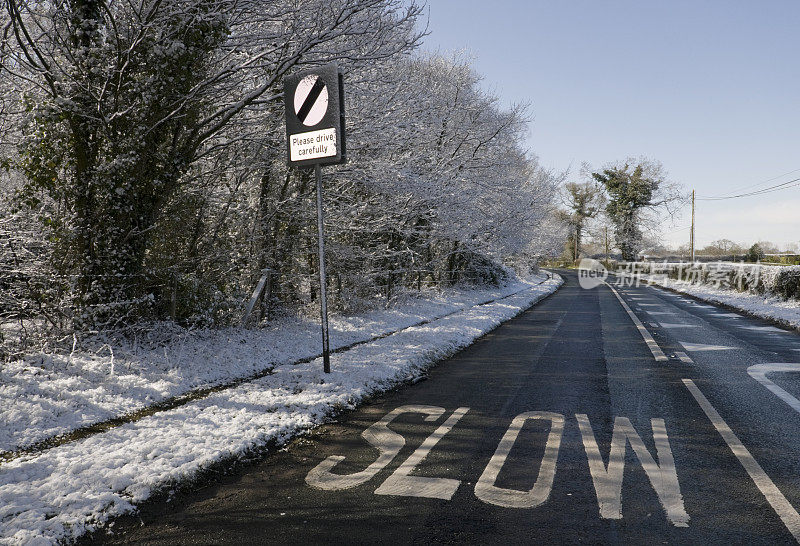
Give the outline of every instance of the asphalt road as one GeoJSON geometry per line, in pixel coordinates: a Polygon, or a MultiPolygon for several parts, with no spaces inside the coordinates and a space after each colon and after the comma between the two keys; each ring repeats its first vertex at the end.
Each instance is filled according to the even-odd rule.
{"type": "Polygon", "coordinates": [[[581,289],[574,273],[565,272],[566,283],[557,293],[433,369],[427,381],[391,392],[233,475],[194,491],[142,507],[141,524],[119,523],[113,536],[94,536],[97,541],[128,544],[507,543],[715,543],[759,544],[794,543],[800,532],[800,393],[800,358],[800,335],[649,286],[581,289]]]}

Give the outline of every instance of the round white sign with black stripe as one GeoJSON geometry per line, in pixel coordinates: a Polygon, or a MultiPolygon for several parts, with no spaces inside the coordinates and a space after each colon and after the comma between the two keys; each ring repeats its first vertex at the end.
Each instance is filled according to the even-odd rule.
{"type": "Polygon", "coordinates": [[[310,127],[316,125],[321,122],[327,112],[329,100],[328,91],[325,84],[318,75],[312,74],[302,79],[297,85],[294,96],[294,109],[298,119],[302,124],[310,127]]]}

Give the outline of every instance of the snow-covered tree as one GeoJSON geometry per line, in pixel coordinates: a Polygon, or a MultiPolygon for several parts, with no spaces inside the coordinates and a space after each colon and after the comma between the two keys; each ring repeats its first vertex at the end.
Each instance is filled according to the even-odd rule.
{"type": "Polygon", "coordinates": [[[148,266],[149,242],[169,203],[193,177],[192,170],[204,156],[229,143],[221,133],[247,109],[279,104],[278,86],[286,72],[302,66],[339,59],[376,60],[413,46],[419,34],[406,33],[408,42],[397,42],[397,29],[412,29],[420,7],[400,0],[318,0],[265,2],[253,0],[139,0],[132,2],[85,1],[32,3],[10,0],[5,5],[10,19],[3,50],[4,73],[14,77],[26,108],[18,167],[28,178],[25,198],[38,203],[42,195],[53,203],[53,228],[68,259],[66,267],[77,274],[76,289],[86,322],[121,315],[117,304],[127,307],[148,301],[151,286],[162,282],[148,266]]]}
{"type": "Polygon", "coordinates": [[[406,0],[162,0],[39,2],[5,1],[10,23],[0,43],[0,123],[3,129],[0,149],[9,189],[2,197],[4,232],[25,233],[25,258],[13,268],[7,251],[0,266],[26,275],[0,273],[0,283],[15,279],[15,301],[0,301],[2,309],[25,306],[33,314],[49,313],[60,326],[72,318],[78,326],[121,326],[144,316],[215,322],[233,320],[263,268],[273,269],[273,296],[290,305],[312,301],[316,295],[316,235],[312,172],[286,167],[282,78],[296,70],[336,61],[345,74],[349,163],[325,169],[326,225],[333,304],[345,309],[377,297],[390,299],[401,287],[439,287],[462,281],[500,281],[509,266],[526,267],[553,252],[564,228],[555,218],[555,197],[563,176],[543,169],[524,145],[529,118],[525,106],[502,107],[464,58],[414,54],[423,34],[416,26],[422,8],[406,0]],[[36,289],[36,273],[51,280],[48,293],[36,289]]]}

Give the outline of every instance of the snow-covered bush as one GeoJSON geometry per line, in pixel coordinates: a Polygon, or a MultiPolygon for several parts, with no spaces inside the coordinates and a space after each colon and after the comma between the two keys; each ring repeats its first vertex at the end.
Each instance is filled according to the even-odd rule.
{"type": "Polygon", "coordinates": [[[800,266],[794,266],[792,267],[781,267],[775,278],[773,292],[787,299],[800,299],[800,266]]]}

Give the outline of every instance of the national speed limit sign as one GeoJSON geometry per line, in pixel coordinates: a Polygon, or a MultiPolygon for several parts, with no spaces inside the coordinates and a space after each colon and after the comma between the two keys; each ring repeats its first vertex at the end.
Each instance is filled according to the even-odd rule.
{"type": "Polygon", "coordinates": [[[341,163],[345,161],[344,115],[343,104],[343,83],[342,76],[335,65],[327,65],[322,67],[297,73],[286,77],[284,81],[284,98],[285,102],[288,164],[298,167],[341,163]]]}

